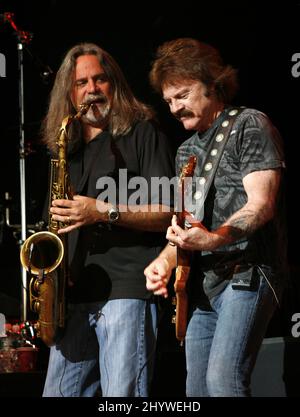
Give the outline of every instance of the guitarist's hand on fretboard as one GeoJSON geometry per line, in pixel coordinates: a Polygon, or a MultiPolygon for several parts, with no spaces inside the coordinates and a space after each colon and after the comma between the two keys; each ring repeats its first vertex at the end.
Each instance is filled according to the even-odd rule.
{"type": "Polygon", "coordinates": [[[176,216],[174,215],[172,219],[172,223],[167,231],[166,238],[173,244],[182,249],[190,251],[198,250],[202,250],[205,243],[211,237],[211,233],[207,230],[203,224],[195,219],[189,214],[185,214],[185,218],[191,226],[187,228],[183,228],[178,225],[176,216]]]}

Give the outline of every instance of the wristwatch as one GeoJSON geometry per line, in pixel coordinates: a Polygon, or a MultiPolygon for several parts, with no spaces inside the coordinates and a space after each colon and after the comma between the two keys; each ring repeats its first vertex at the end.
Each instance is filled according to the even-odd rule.
{"type": "Polygon", "coordinates": [[[116,206],[112,206],[107,212],[108,216],[108,219],[109,223],[113,223],[117,221],[119,219],[120,215],[118,208],[116,206]]]}

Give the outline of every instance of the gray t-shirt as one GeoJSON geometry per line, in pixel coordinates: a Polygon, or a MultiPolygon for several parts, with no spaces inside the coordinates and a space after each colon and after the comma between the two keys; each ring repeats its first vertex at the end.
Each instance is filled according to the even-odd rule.
{"type": "MultiPolygon", "coordinates": [[[[235,120],[204,206],[204,215],[203,224],[210,230],[214,230],[220,226],[234,213],[244,206],[247,200],[247,196],[243,186],[243,178],[251,172],[270,169],[280,169],[285,167],[281,139],[279,134],[266,115],[254,109],[245,109],[235,120]]],[[[273,271],[271,275],[277,276],[272,281],[278,281],[280,275],[274,272],[279,272],[285,259],[285,242],[284,212],[282,208],[281,191],[279,192],[278,212],[274,219],[250,236],[241,239],[214,252],[194,252],[192,276],[198,285],[201,280],[200,271],[204,272],[203,283],[203,288],[206,295],[211,297],[223,289],[232,277],[234,264],[240,263],[265,266],[273,271]]],[[[223,111],[208,130],[200,134],[196,133],[179,147],[176,158],[176,169],[178,174],[190,155],[197,155],[197,165],[195,169],[193,180],[193,189],[196,190],[196,182],[200,176],[209,146],[219,126],[225,118],[230,108],[223,111]]]]}

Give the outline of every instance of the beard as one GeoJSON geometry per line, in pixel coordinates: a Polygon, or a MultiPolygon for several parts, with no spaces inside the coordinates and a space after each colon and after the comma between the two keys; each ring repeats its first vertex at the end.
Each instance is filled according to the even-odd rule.
{"type": "Polygon", "coordinates": [[[89,103],[90,107],[87,113],[81,118],[84,123],[90,124],[96,127],[101,126],[106,120],[110,112],[111,107],[109,102],[106,96],[102,94],[95,95],[90,95],[83,103],[89,103]]]}

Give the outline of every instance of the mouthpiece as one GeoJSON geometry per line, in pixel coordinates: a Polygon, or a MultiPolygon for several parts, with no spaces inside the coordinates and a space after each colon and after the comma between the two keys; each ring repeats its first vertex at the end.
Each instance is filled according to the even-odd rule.
{"type": "Polygon", "coordinates": [[[75,115],[73,119],[79,119],[88,112],[89,108],[92,103],[88,103],[89,102],[85,103],[81,103],[79,106],[79,110],[76,115],[75,115]]]}
{"type": "Polygon", "coordinates": [[[74,119],[79,119],[88,112],[89,109],[92,104],[99,102],[101,102],[101,98],[99,97],[91,97],[79,105],[79,109],[78,113],[74,116],[74,119]]]}

